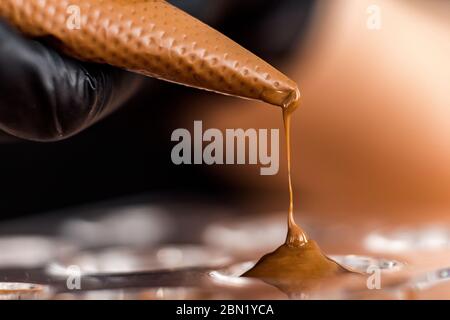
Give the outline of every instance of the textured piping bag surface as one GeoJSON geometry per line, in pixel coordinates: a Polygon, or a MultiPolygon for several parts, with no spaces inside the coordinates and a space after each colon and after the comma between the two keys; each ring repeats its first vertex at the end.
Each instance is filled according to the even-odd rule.
{"type": "Polygon", "coordinates": [[[65,53],[85,61],[105,63],[149,76],[193,87],[246,98],[262,100],[272,104],[281,105],[295,91],[298,95],[297,84],[264,61],[212,28],[163,0],[0,0],[0,15],[25,34],[31,37],[46,37],[54,39],[65,53]]]}

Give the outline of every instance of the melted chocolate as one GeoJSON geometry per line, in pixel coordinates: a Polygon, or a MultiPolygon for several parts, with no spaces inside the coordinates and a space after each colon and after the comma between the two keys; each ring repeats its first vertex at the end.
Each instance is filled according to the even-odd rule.
{"type": "Polygon", "coordinates": [[[261,279],[268,283],[277,287],[289,295],[299,293],[310,290],[320,285],[323,280],[349,271],[324,255],[315,241],[309,239],[301,227],[296,224],[294,217],[294,199],[291,175],[291,146],[290,137],[291,117],[293,112],[298,108],[300,95],[297,89],[289,95],[282,103],[286,142],[287,146],[288,177],[289,199],[289,207],[287,223],[288,229],[286,240],[284,244],[274,251],[263,256],[254,267],[242,275],[244,277],[251,277],[261,279]]]}

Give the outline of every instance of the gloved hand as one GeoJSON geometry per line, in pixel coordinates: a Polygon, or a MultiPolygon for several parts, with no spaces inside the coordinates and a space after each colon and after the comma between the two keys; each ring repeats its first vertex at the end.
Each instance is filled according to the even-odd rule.
{"type": "MultiPolygon", "coordinates": [[[[0,130],[21,138],[40,141],[51,141],[67,138],[83,130],[116,109],[128,99],[139,87],[143,77],[109,66],[82,62],[63,55],[41,42],[24,38],[3,21],[0,22],[0,130]]],[[[299,21],[304,21],[291,16],[303,16],[306,12],[304,3],[293,0],[260,0],[244,4],[239,0],[217,0],[213,2],[198,0],[187,2],[179,0],[170,0],[174,4],[223,30],[253,51],[261,54],[265,58],[272,53],[287,51],[289,45],[294,43],[295,34],[300,33],[299,21]],[[291,12],[288,19],[281,20],[280,28],[271,27],[271,39],[278,39],[275,45],[272,40],[269,46],[265,38],[255,40],[254,34],[266,34],[265,26],[279,20],[277,16],[284,17],[287,10],[291,12]],[[251,24],[253,28],[251,34],[246,38],[239,37],[243,24],[251,24]],[[260,12],[256,17],[252,13],[257,7],[260,12]]],[[[312,2],[307,0],[308,7],[312,2]]]]}
{"type": "Polygon", "coordinates": [[[26,139],[42,141],[60,140],[75,134],[91,125],[120,106],[139,86],[142,77],[107,65],[84,63],[62,55],[49,47],[40,42],[26,39],[4,22],[0,20],[0,128],[10,134],[26,139]]]}

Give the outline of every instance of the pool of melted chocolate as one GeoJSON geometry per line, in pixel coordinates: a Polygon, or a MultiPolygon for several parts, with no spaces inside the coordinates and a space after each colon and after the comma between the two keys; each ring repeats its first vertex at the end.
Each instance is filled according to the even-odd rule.
{"type": "Polygon", "coordinates": [[[244,277],[251,277],[261,279],[270,284],[273,285],[289,295],[310,290],[316,288],[325,279],[349,272],[348,270],[324,255],[315,241],[310,240],[302,246],[289,246],[287,243],[282,245],[274,251],[263,256],[254,267],[242,275],[244,277]]]}

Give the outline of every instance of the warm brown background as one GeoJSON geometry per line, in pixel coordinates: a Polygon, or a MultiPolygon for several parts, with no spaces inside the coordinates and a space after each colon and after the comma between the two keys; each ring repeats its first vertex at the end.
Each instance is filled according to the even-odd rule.
{"type": "MultiPolygon", "coordinates": [[[[321,1],[317,8],[306,44],[291,57],[291,62],[282,66],[284,71],[298,81],[303,95],[303,106],[293,118],[293,172],[298,209],[335,215],[380,216],[410,221],[412,217],[445,218],[450,205],[450,61],[450,20],[445,12],[450,13],[450,3],[445,1],[321,1]],[[366,27],[367,7],[374,2],[380,6],[382,15],[381,31],[371,31],[366,27]]],[[[194,112],[183,114],[181,124],[187,127],[192,126],[192,119],[206,119],[204,126],[228,128],[274,128],[282,125],[280,110],[257,103],[229,98],[212,98],[198,102],[194,112]]],[[[261,189],[255,197],[259,202],[269,198],[260,196],[259,192],[283,195],[287,187],[284,160],[280,172],[276,177],[260,177],[256,169],[228,167],[226,177],[253,190],[261,189]]],[[[218,174],[220,169],[209,168],[211,174],[218,174]]]]}

